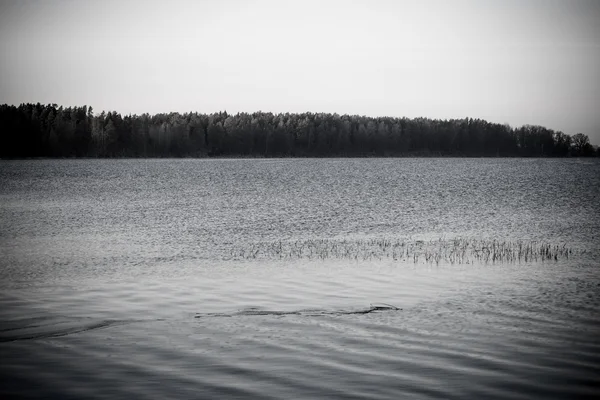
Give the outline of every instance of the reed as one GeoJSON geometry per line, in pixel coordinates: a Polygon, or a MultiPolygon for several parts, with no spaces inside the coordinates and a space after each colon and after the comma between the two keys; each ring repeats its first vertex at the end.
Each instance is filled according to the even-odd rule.
{"type": "Polygon", "coordinates": [[[231,258],[241,260],[266,259],[296,260],[300,259],[317,260],[331,259],[365,261],[389,259],[400,262],[432,264],[448,263],[446,264],[493,263],[547,262],[567,259],[573,254],[573,250],[565,244],[556,244],[533,241],[505,241],[493,239],[456,238],[450,240],[442,239],[428,241],[390,238],[375,238],[351,240],[347,239],[330,239],[314,238],[291,241],[269,241],[252,243],[248,247],[231,250],[231,258]]]}

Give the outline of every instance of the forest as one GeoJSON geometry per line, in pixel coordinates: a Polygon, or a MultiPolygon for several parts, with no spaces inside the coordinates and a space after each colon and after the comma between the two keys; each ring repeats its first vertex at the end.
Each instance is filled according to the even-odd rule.
{"type": "Polygon", "coordinates": [[[398,156],[543,157],[599,156],[600,150],[592,146],[587,135],[580,133],[571,136],[562,132],[539,126],[526,125],[518,128],[471,118],[445,120],[422,118],[373,117],[322,113],[279,113],[261,112],[229,114],[225,112],[202,114],[196,112],[134,115],[122,115],[116,112],[93,113],[92,106],[68,107],[38,104],[0,105],[0,158],[127,157],[394,157],[398,156]]]}

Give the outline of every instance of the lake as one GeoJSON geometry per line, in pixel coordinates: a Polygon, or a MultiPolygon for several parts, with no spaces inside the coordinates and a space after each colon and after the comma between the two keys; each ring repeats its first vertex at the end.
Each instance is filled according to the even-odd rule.
{"type": "Polygon", "coordinates": [[[166,160],[0,160],[0,397],[81,399],[246,398],[362,398],[385,399],[410,398],[596,398],[600,375],[600,159],[338,159],[166,160]]]}

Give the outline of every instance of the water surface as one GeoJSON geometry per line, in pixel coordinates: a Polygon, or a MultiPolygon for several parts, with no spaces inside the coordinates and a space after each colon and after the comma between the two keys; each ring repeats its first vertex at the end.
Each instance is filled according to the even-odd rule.
{"type": "Polygon", "coordinates": [[[594,397],[600,374],[600,276],[598,272],[600,219],[600,164],[597,160],[499,159],[313,159],[309,160],[63,160],[1,161],[0,170],[0,393],[5,396],[76,398],[322,398],[555,398],[594,397]],[[446,249],[453,241],[565,246],[573,251],[551,260],[483,262],[471,255],[458,262],[431,262],[421,257],[393,257],[378,250],[379,244],[389,241],[415,247],[434,243],[429,252],[446,249]],[[324,256],[288,256],[281,248],[326,242],[324,256]],[[350,249],[363,248],[359,257],[343,257],[332,250],[342,243],[350,249]],[[361,313],[379,302],[402,308],[361,313]]]}

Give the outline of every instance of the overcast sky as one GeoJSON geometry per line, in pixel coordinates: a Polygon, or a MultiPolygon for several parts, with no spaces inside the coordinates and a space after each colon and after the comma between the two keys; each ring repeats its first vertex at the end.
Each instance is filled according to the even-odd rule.
{"type": "Polygon", "coordinates": [[[212,112],[216,111],[331,112],[377,116],[448,118],[474,117],[515,126],[535,124],[572,134],[582,132],[589,135],[593,144],[600,145],[600,1],[508,0],[471,1],[381,0],[311,1],[260,0],[176,1],[0,0],[0,103],[38,102],[65,105],[92,105],[96,112],[113,109],[122,113],[185,111],[212,112]]]}

